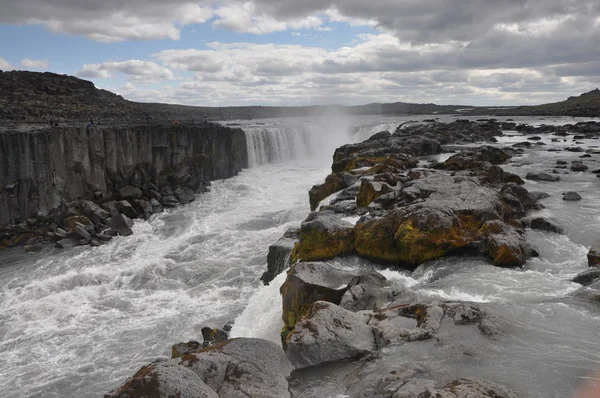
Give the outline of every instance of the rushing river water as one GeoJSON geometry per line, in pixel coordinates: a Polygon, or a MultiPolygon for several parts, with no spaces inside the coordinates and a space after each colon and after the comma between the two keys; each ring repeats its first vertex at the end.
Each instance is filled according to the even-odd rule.
{"type": "MultiPolygon", "coordinates": [[[[258,279],[266,267],[266,250],[288,227],[299,225],[309,212],[307,191],[328,174],[334,148],[344,143],[362,140],[381,130],[394,130],[400,123],[425,117],[366,117],[350,119],[276,119],[239,123],[247,134],[251,167],[232,179],[213,182],[211,192],[198,196],[195,202],[135,223],[133,237],[117,238],[101,248],[84,247],[63,251],[49,247],[38,253],[24,253],[19,249],[0,252],[0,389],[3,397],[97,397],[121,383],[143,365],[156,359],[169,358],[171,344],[201,338],[200,329],[205,326],[218,327],[235,320],[231,335],[264,337],[278,342],[281,323],[279,289],[283,275],[264,288],[258,279]]],[[[588,247],[600,237],[600,179],[590,172],[564,175],[560,183],[527,183],[526,188],[550,193],[540,214],[554,218],[567,232],[563,235],[529,230],[528,238],[540,252],[540,257],[529,261],[523,269],[504,269],[491,266],[482,258],[449,258],[422,265],[412,274],[388,270],[382,272],[403,292],[415,297],[473,301],[481,304],[505,332],[492,341],[476,336],[452,336],[443,347],[431,352],[414,344],[416,359],[426,354],[429,361],[457,376],[482,376],[507,385],[523,397],[568,397],[593,369],[600,368],[600,308],[567,296],[580,286],[568,280],[587,268],[586,255],[588,247]],[[572,190],[582,194],[582,202],[564,202],[560,193],[572,190]]],[[[581,153],[547,152],[548,148],[573,146],[572,136],[565,142],[550,142],[512,160],[505,169],[523,176],[529,171],[549,170],[557,159],[576,160],[581,153]]],[[[532,124],[569,123],[574,119],[514,119],[532,124]]],[[[337,396],[336,386],[315,386],[315,396],[337,396]]],[[[509,131],[498,145],[506,145],[526,139],[509,131]]],[[[340,267],[364,267],[365,261],[351,260],[345,263],[334,261],[340,267]]],[[[581,147],[600,145],[600,141],[587,140],[581,147]]],[[[600,167],[600,163],[586,159],[591,169],[600,167]]]]}

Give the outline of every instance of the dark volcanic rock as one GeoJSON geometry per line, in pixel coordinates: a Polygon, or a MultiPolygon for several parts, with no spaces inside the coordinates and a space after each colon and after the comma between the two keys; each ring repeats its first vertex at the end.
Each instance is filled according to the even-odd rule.
{"type": "Polygon", "coordinates": [[[600,269],[596,268],[595,268],[584,271],[572,279],[573,282],[578,283],[584,286],[587,286],[595,282],[600,279],[600,269]]]}
{"type": "Polygon", "coordinates": [[[295,228],[291,228],[286,231],[283,236],[277,242],[270,246],[267,256],[267,271],[264,272],[260,279],[267,285],[278,275],[289,267],[289,259],[292,251],[299,238],[299,230],[295,228]]]}
{"type": "Polygon", "coordinates": [[[589,167],[582,163],[572,163],[571,167],[570,168],[571,171],[580,172],[586,171],[589,167]]]}
{"type": "Polygon", "coordinates": [[[330,211],[312,212],[301,225],[300,232],[299,241],[295,246],[292,253],[292,263],[299,260],[306,261],[319,261],[331,259],[337,256],[349,254],[353,252],[354,248],[354,236],[353,225],[346,221],[341,220],[339,216],[330,211]]]}
{"type": "Polygon", "coordinates": [[[353,313],[331,303],[323,301],[316,301],[304,317],[296,325],[287,342],[286,352],[293,365],[297,368],[302,368],[324,363],[354,358],[375,351],[377,346],[373,329],[367,325],[369,317],[353,313]]]}
{"type": "Polygon", "coordinates": [[[529,180],[555,182],[560,181],[560,177],[551,175],[546,173],[528,173],[525,178],[529,180]]]}
{"type": "Polygon", "coordinates": [[[568,201],[578,201],[582,199],[582,197],[576,192],[570,191],[563,194],[563,200],[568,201]]]}
{"type": "Polygon", "coordinates": [[[587,255],[588,263],[589,267],[599,267],[600,265],[600,241],[599,241],[591,247],[587,255]]]}

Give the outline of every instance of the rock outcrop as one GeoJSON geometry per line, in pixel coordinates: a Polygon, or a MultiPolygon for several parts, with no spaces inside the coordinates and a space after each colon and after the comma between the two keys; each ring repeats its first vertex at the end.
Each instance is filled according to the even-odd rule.
{"type": "MultiPolygon", "coordinates": [[[[18,131],[0,133],[0,247],[44,240],[65,239],[64,232],[78,242],[104,241],[98,234],[107,227],[122,235],[127,235],[131,226],[127,218],[147,217],[165,207],[171,207],[194,200],[194,193],[206,192],[209,181],[233,176],[248,165],[246,141],[244,131],[209,123],[196,125],[147,125],[84,127],[51,127],[26,133],[18,131]],[[80,217],[76,222],[69,222],[67,217],[80,217]],[[86,234],[81,231],[91,225],[86,234]]],[[[103,236],[111,237],[109,232],[103,236]]]]}

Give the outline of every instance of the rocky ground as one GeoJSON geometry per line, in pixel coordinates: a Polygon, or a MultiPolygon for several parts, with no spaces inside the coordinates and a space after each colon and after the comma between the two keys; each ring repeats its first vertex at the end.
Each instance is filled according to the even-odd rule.
{"type": "MultiPolygon", "coordinates": [[[[503,130],[518,130],[533,134],[550,134],[558,138],[568,133],[583,138],[599,135],[600,123],[587,123],[558,127],[534,127],[489,121],[472,122],[459,121],[449,124],[430,123],[377,134],[365,142],[338,147],[333,158],[332,172],[323,183],[312,188],[309,194],[312,211],[299,229],[289,231],[271,247],[268,256],[269,268],[262,278],[266,284],[292,264],[280,289],[283,301],[281,347],[261,340],[247,339],[226,340],[226,335],[215,330],[205,335],[205,344],[191,342],[175,346],[171,361],[145,367],[125,384],[106,397],[176,396],[283,397],[323,396],[327,390],[351,397],[463,397],[516,397],[515,393],[493,380],[453,377],[453,372],[425,359],[428,351],[447,350],[448,356],[463,348],[452,346],[452,336],[467,336],[474,341],[492,341],[505,331],[479,306],[469,302],[415,301],[412,296],[393,291],[385,277],[372,268],[347,272],[333,267],[327,260],[357,256],[378,264],[411,270],[424,262],[441,257],[466,254],[483,256],[496,266],[519,267],[537,253],[525,238],[525,228],[534,228],[561,234],[561,228],[550,219],[529,216],[530,210],[541,210],[543,194],[528,191],[520,177],[503,170],[502,165],[537,143],[535,138],[502,148],[486,145],[455,148],[451,145],[494,142],[503,130]],[[422,157],[454,150],[455,154],[443,161],[423,161],[422,157]],[[243,353],[236,347],[244,345],[243,353]]],[[[588,300],[600,297],[600,272],[594,268],[575,279],[585,286],[573,296],[588,300]]],[[[600,246],[594,246],[589,255],[590,267],[600,264],[600,246]]],[[[552,172],[526,176],[547,181],[558,174],[552,172]]],[[[579,162],[572,162],[570,169],[584,171],[579,162]]]]}

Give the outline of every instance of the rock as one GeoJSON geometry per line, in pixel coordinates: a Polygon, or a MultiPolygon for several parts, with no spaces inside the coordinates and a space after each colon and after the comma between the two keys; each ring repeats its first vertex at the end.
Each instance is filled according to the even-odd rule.
{"type": "Polygon", "coordinates": [[[405,204],[401,207],[396,207],[381,215],[364,216],[357,224],[354,231],[356,250],[360,256],[380,263],[393,263],[412,268],[426,261],[435,259],[449,254],[456,250],[463,249],[481,239],[480,228],[486,220],[499,219],[503,206],[496,190],[482,186],[478,180],[470,177],[454,177],[443,174],[435,174],[405,184],[399,194],[397,204],[405,204]]]}
{"type": "Polygon", "coordinates": [[[121,200],[123,201],[119,201],[115,202],[115,206],[119,213],[121,213],[126,216],[133,219],[133,218],[137,218],[139,215],[137,212],[129,202],[125,200],[121,200]]]}
{"type": "Polygon", "coordinates": [[[283,303],[282,308],[282,317],[288,332],[292,329],[298,320],[303,317],[305,313],[312,305],[315,301],[327,301],[335,304],[339,304],[347,289],[348,285],[355,276],[353,272],[342,271],[332,267],[324,263],[296,263],[291,267],[286,280],[282,285],[280,289],[283,303]]]}
{"type": "Polygon", "coordinates": [[[546,173],[528,173],[525,178],[529,180],[537,181],[541,181],[554,182],[560,181],[560,177],[551,175],[546,173]]]}
{"type": "Polygon", "coordinates": [[[419,398],[477,398],[517,398],[517,396],[511,391],[505,387],[483,379],[467,378],[453,380],[441,389],[429,389],[419,395],[419,398]]]}
{"type": "Polygon", "coordinates": [[[483,319],[483,313],[480,308],[470,304],[462,303],[455,304],[450,304],[446,305],[446,310],[445,315],[451,317],[456,325],[462,325],[479,324],[483,319]]]}
{"type": "Polygon", "coordinates": [[[232,339],[204,350],[199,353],[194,353],[184,357],[180,360],[182,366],[188,367],[221,397],[236,398],[261,397],[268,398],[290,398],[287,379],[293,369],[292,365],[281,348],[273,342],[259,339],[246,338],[232,339]]]}
{"type": "Polygon", "coordinates": [[[600,267],[600,241],[599,241],[591,247],[587,255],[588,263],[589,267],[600,267]]]}
{"type": "Polygon", "coordinates": [[[159,398],[166,397],[189,398],[219,398],[219,396],[215,391],[202,381],[199,375],[186,367],[180,365],[173,361],[164,362],[146,366],[141,369],[121,387],[105,395],[104,398],[159,398]]]}
{"type": "Polygon", "coordinates": [[[88,232],[83,226],[79,225],[75,228],[74,234],[76,234],[79,238],[80,239],[85,240],[83,241],[88,242],[91,240],[91,236],[88,232]]]}
{"type": "Polygon", "coordinates": [[[41,251],[44,247],[42,243],[40,242],[33,242],[35,243],[30,243],[26,244],[23,246],[23,250],[26,252],[37,252],[41,251]]]}
{"type": "Polygon", "coordinates": [[[286,351],[289,359],[296,368],[302,368],[345,359],[352,359],[375,351],[377,346],[372,328],[367,325],[368,318],[361,315],[355,314],[329,302],[317,301],[312,306],[307,313],[295,326],[293,331],[288,337],[286,351]]]}
{"type": "Polygon", "coordinates": [[[600,269],[596,268],[594,268],[585,271],[579,274],[571,280],[573,281],[571,282],[582,284],[580,285],[587,286],[599,280],[600,278],[600,269]]]}
{"type": "Polygon", "coordinates": [[[342,175],[346,173],[334,173],[327,176],[324,184],[318,185],[313,186],[309,192],[309,198],[311,211],[315,211],[322,200],[339,191],[348,187],[346,179],[342,175]]]}
{"type": "Polygon", "coordinates": [[[586,171],[589,167],[581,163],[572,163],[571,167],[570,168],[571,171],[580,172],[586,171]]]}
{"type": "Polygon", "coordinates": [[[358,194],[356,198],[356,202],[357,206],[361,207],[365,207],[367,206],[381,196],[390,193],[394,191],[394,188],[384,182],[373,181],[365,179],[361,181],[360,188],[358,194]]]}
{"type": "Polygon", "coordinates": [[[178,358],[190,353],[199,352],[202,346],[199,342],[193,340],[186,343],[179,343],[173,346],[172,347],[172,358],[178,358]]]}
{"type": "Polygon", "coordinates": [[[373,310],[381,305],[387,300],[388,294],[383,288],[386,284],[387,280],[384,276],[373,270],[365,269],[367,270],[361,270],[359,274],[353,277],[348,284],[346,290],[339,303],[340,307],[354,312],[366,310],[373,310]]]}
{"type": "Polygon", "coordinates": [[[267,270],[262,274],[261,279],[266,286],[278,275],[286,269],[287,269],[290,264],[289,259],[292,251],[299,238],[299,230],[295,228],[291,228],[286,231],[283,236],[277,242],[270,246],[267,256],[267,270]]]}
{"type": "Polygon", "coordinates": [[[567,161],[563,160],[557,160],[556,164],[559,165],[567,165],[567,161]]]}
{"type": "Polygon", "coordinates": [[[118,202],[114,201],[108,201],[110,202],[106,202],[101,205],[102,209],[103,209],[109,213],[110,213],[111,216],[114,216],[120,214],[119,210],[117,208],[116,203],[118,202]]]}
{"type": "Polygon", "coordinates": [[[180,202],[179,201],[175,196],[171,195],[166,195],[161,198],[160,203],[166,208],[174,208],[178,206],[179,206],[180,202]]]}
{"type": "Polygon", "coordinates": [[[523,232],[498,220],[493,220],[485,223],[481,231],[487,236],[487,243],[484,252],[490,256],[496,266],[511,267],[522,266],[528,258],[538,254],[532,249],[523,236],[523,232]]]}
{"type": "Polygon", "coordinates": [[[181,204],[187,204],[192,202],[195,201],[195,196],[193,191],[189,188],[182,188],[180,187],[176,189],[175,188],[174,195],[181,204]]]}
{"type": "Polygon", "coordinates": [[[143,218],[147,220],[153,213],[154,215],[154,209],[153,205],[149,202],[144,200],[140,200],[136,202],[141,210],[142,215],[143,213],[143,218]]]}
{"type": "Polygon", "coordinates": [[[119,190],[119,195],[122,199],[129,200],[138,199],[142,197],[142,192],[140,189],[130,185],[127,185],[119,190]]]}
{"type": "Polygon", "coordinates": [[[157,199],[153,198],[152,198],[150,202],[151,205],[154,213],[160,213],[163,211],[163,207],[157,199]]]}
{"type": "Polygon", "coordinates": [[[91,220],[87,217],[83,216],[68,216],[70,217],[66,217],[63,221],[63,224],[67,232],[75,232],[77,226],[83,226],[90,225],[92,224],[91,220]]]}
{"type": "Polygon", "coordinates": [[[576,192],[570,191],[563,194],[563,200],[568,201],[578,201],[582,199],[582,197],[576,192]]]}
{"type": "Polygon", "coordinates": [[[121,236],[128,236],[133,233],[131,229],[133,225],[133,221],[124,214],[119,214],[112,217],[108,220],[108,225],[114,230],[121,236]]]}
{"type": "Polygon", "coordinates": [[[538,141],[542,139],[541,137],[537,136],[534,136],[526,138],[529,140],[538,141]]]}
{"type": "Polygon", "coordinates": [[[530,191],[530,194],[533,199],[537,201],[548,198],[551,196],[548,193],[544,192],[534,191],[530,191]]]}
{"type": "Polygon", "coordinates": [[[203,347],[208,347],[228,340],[228,335],[226,332],[216,328],[213,329],[208,327],[203,327],[201,330],[204,339],[203,343],[203,347]]]}
{"type": "Polygon", "coordinates": [[[536,218],[525,219],[525,225],[532,229],[545,231],[557,233],[561,234],[563,233],[563,229],[554,223],[554,222],[542,217],[534,217],[536,218]]]}
{"type": "Polygon", "coordinates": [[[334,258],[338,256],[352,253],[354,249],[354,225],[342,220],[334,213],[330,211],[312,212],[301,225],[299,241],[295,246],[291,255],[292,262],[300,261],[320,261],[334,258]]]}
{"type": "Polygon", "coordinates": [[[405,305],[394,306],[374,311],[368,325],[375,329],[378,339],[380,345],[385,346],[394,343],[412,341],[426,340],[432,338],[439,328],[444,317],[444,310],[437,304],[426,305],[421,304],[405,305]]]}
{"type": "Polygon", "coordinates": [[[502,188],[500,192],[500,198],[505,205],[512,211],[512,217],[517,218],[524,217],[529,210],[541,210],[543,207],[531,193],[525,188],[514,183],[507,183],[502,188]]]}
{"type": "Polygon", "coordinates": [[[56,242],[56,247],[64,249],[68,249],[73,248],[79,245],[79,241],[75,239],[69,238],[65,238],[67,239],[62,239],[56,242]]]}

